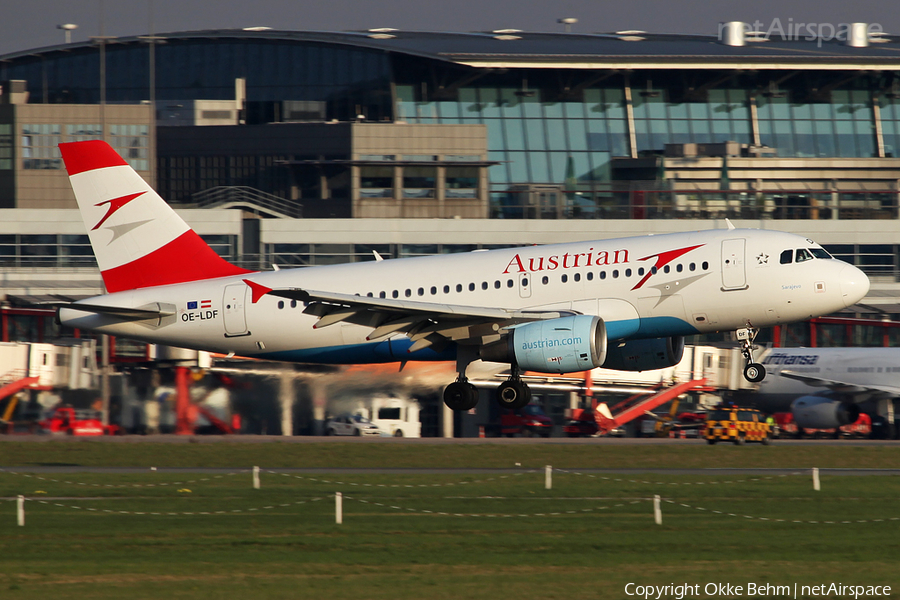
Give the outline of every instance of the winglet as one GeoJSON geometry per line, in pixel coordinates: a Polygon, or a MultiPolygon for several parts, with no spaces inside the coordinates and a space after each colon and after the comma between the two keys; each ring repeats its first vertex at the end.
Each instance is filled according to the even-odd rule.
{"type": "Polygon", "coordinates": [[[250,287],[252,292],[252,296],[251,303],[254,304],[258,302],[260,298],[273,290],[273,289],[254,282],[248,279],[243,279],[244,283],[245,283],[250,287]]]}

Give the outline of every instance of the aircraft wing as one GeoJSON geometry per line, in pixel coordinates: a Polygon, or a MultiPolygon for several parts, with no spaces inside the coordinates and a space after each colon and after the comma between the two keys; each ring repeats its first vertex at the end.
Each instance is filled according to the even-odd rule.
{"type": "Polygon", "coordinates": [[[459,342],[484,343],[499,338],[501,329],[520,323],[555,318],[576,313],[563,311],[523,311],[498,308],[431,303],[411,300],[378,298],[292,288],[271,290],[266,294],[306,303],[305,313],[320,317],[313,327],[320,328],[342,322],[350,323],[372,328],[368,340],[374,340],[398,333],[406,334],[413,342],[410,352],[432,346],[438,351],[450,341],[459,342]]]}
{"type": "Polygon", "coordinates": [[[900,387],[881,384],[864,384],[823,378],[807,374],[799,373],[788,370],[781,370],[780,376],[800,381],[808,385],[818,387],[824,387],[836,392],[848,394],[865,394],[887,396],[900,396],[900,387]]]}

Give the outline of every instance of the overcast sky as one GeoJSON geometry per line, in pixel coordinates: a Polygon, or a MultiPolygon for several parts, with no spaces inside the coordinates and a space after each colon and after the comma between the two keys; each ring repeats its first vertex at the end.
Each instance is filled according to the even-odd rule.
{"type": "Polygon", "coordinates": [[[262,26],[292,30],[355,30],[382,27],[429,31],[482,31],[510,27],[530,31],[563,31],[556,19],[563,17],[578,17],[574,32],[606,32],[632,28],[656,32],[716,34],[718,22],[737,20],[751,23],[759,21],[767,29],[777,20],[785,30],[790,22],[837,24],[851,22],[878,23],[887,33],[900,33],[900,0],[343,0],[0,0],[0,54],[23,51],[64,42],[64,32],[56,28],[59,24],[74,23],[73,42],[100,34],[101,12],[106,35],[119,36],[140,35],[152,32],[159,33],[194,30],[262,26]]]}

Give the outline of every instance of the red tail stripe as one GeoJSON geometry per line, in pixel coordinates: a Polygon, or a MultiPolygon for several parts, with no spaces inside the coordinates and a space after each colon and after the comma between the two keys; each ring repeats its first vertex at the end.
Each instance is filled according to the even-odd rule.
{"type": "Polygon", "coordinates": [[[92,140],[88,141],[64,143],[59,145],[69,176],[88,171],[107,167],[127,165],[128,163],[108,144],[101,140],[92,140]]]}
{"type": "Polygon", "coordinates": [[[103,271],[102,275],[108,292],[112,293],[126,290],[194,281],[219,277],[247,274],[253,272],[235,266],[223,259],[210,248],[193,230],[189,230],[171,242],[143,257],[121,266],[103,271]]]}

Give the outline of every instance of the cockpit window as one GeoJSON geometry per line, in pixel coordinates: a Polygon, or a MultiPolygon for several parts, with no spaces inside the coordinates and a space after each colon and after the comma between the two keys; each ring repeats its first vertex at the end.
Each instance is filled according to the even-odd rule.
{"type": "Polygon", "coordinates": [[[807,250],[802,248],[796,250],[796,257],[795,262],[799,263],[804,261],[811,260],[815,257],[807,250]]]}
{"type": "Polygon", "coordinates": [[[809,250],[813,255],[816,258],[824,259],[828,259],[832,258],[830,254],[825,250],[821,248],[809,248],[809,250]]]}
{"type": "Polygon", "coordinates": [[[782,252],[780,256],[780,264],[791,264],[793,256],[793,250],[789,249],[782,252]]]}

